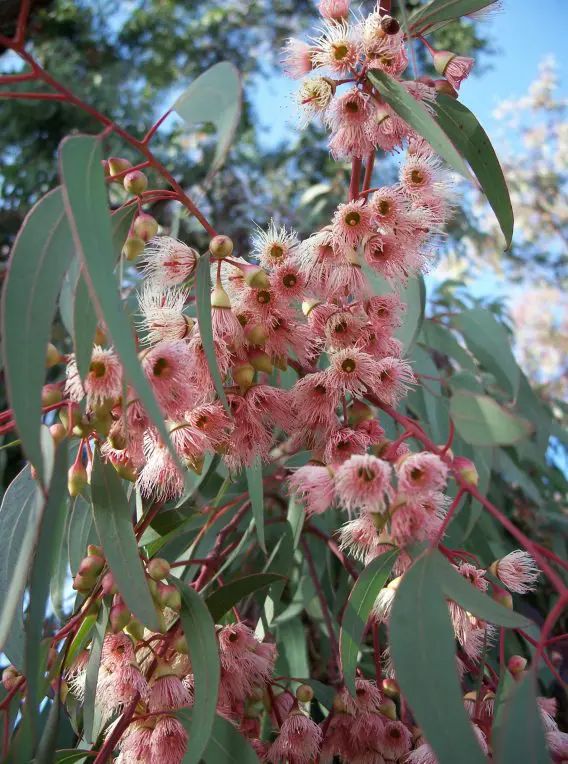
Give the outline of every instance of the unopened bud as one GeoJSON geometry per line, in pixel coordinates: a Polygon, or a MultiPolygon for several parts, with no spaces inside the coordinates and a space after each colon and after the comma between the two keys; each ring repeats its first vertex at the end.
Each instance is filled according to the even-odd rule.
{"type": "Polygon", "coordinates": [[[135,468],[129,463],[125,463],[113,462],[114,469],[120,477],[130,482],[135,482],[137,478],[137,472],[135,468]]]}
{"type": "Polygon", "coordinates": [[[265,352],[259,349],[253,349],[246,354],[250,363],[256,371],[263,372],[269,374],[273,371],[273,365],[269,355],[265,352]]]}
{"type": "Polygon", "coordinates": [[[239,264],[238,267],[242,271],[245,283],[249,286],[253,288],[266,289],[270,286],[270,282],[267,273],[259,266],[248,264],[239,264]]]}
{"type": "Polygon", "coordinates": [[[149,576],[156,581],[159,581],[167,577],[170,571],[170,565],[168,561],[162,558],[153,558],[148,563],[146,567],[146,571],[149,576]]]}
{"type": "Polygon", "coordinates": [[[158,591],[158,598],[159,602],[162,607],[168,607],[177,612],[181,609],[181,596],[176,586],[168,584],[158,583],[157,589],[158,591]]]}
{"type": "Polygon", "coordinates": [[[123,630],[127,626],[131,619],[131,614],[125,603],[115,594],[115,600],[111,608],[109,617],[111,629],[115,634],[123,630]]]}
{"type": "Polygon", "coordinates": [[[96,582],[96,577],[91,576],[87,575],[83,575],[78,573],[73,579],[72,584],[72,588],[77,591],[84,594],[91,592],[96,582]]]}
{"type": "Polygon", "coordinates": [[[78,570],[78,574],[84,576],[95,578],[99,576],[103,569],[105,564],[104,558],[94,555],[89,555],[81,560],[78,570]]]}
{"type": "Polygon", "coordinates": [[[67,430],[63,424],[59,423],[55,423],[48,428],[52,437],[55,445],[57,445],[62,442],[65,438],[67,434],[67,430]]]}
{"type": "Polygon", "coordinates": [[[57,349],[52,343],[48,343],[46,351],[46,359],[45,364],[46,368],[51,368],[60,363],[62,359],[60,352],[57,349]]]}
{"type": "Polygon", "coordinates": [[[144,626],[139,620],[134,617],[132,617],[128,624],[124,628],[127,633],[134,639],[138,642],[144,638],[144,626]]]}
{"type": "Polygon", "coordinates": [[[2,677],[2,683],[6,691],[9,692],[13,689],[21,676],[17,670],[12,664],[3,670],[2,677]]]}
{"type": "Polygon", "coordinates": [[[245,336],[249,344],[259,346],[263,346],[268,338],[268,332],[265,327],[260,324],[250,324],[246,323],[244,327],[245,336]]]}
{"type": "Polygon", "coordinates": [[[175,651],[184,655],[187,655],[189,651],[186,639],[183,634],[176,638],[173,646],[175,651]]]}
{"type": "Polygon", "coordinates": [[[508,669],[513,676],[517,676],[525,670],[527,666],[527,660],[523,657],[519,655],[514,655],[509,658],[507,665],[508,669]]]}
{"type": "Polygon", "coordinates": [[[130,168],[132,164],[129,160],[125,158],[115,157],[110,157],[108,160],[108,167],[110,175],[114,176],[130,168]]]}
{"type": "Polygon", "coordinates": [[[141,239],[146,242],[156,235],[159,227],[157,221],[152,215],[145,213],[140,213],[133,223],[133,232],[141,239]]]}
{"type": "Polygon", "coordinates": [[[101,587],[104,595],[111,595],[117,593],[117,589],[113,574],[109,571],[104,575],[101,583],[101,587]]]}
{"type": "Polygon", "coordinates": [[[355,400],[349,408],[348,413],[349,425],[355,426],[365,421],[368,421],[374,419],[374,414],[371,407],[359,400],[355,400]]]}
{"type": "Polygon", "coordinates": [[[477,486],[479,481],[479,476],[476,467],[472,461],[464,457],[457,456],[453,459],[452,466],[453,471],[469,485],[477,486]]]}
{"type": "Polygon", "coordinates": [[[102,557],[104,560],[104,554],[102,546],[93,544],[89,544],[87,547],[87,555],[89,556],[102,557]]]}
{"type": "Polygon", "coordinates": [[[211,294],[211,305],[213,308],[224,309],[231,309],[231,302],[229,297],[227,293],[220,283],[217,283],[211,294]]]}
{"type": "Polygon", "coordinates": [[[60,402],[63,400],[63,396],[62,392],[60,388],[57,384],[46,384],[42,389],[42,394],[41,399],[42,407],[46,407],[60,402]]]}
{"type": "Polygon", "coordinates": [[[492,598],[497,602],[508,609],[513,609],[513,600],[512,595],[508,592],[502,589],[496,589],[493,593],[492,598]]]}
{"type": "Polygon", "coordinates": [[[68,472],[68,483],[67,483],[69,495],[72,497],[78,496],[87,484],[88,480],[86,468],[84,466],[80,461],[71,466],[68,472]]]}
{"type": "Polygon", "coordinates": [[[297,700],[303,703],[307,703],[311,701],[314,697],[314,693],[312,687],[306,684],[302,684],[297,688],[295,693],[297,700]]]}
{"type": "Polygon", "coordinates": [[[443,76],[450,62],[455,58],[456,58],[456,54],[450,51],[444,50],[440,51],[435,51],[433,54],[433,64],[436,71],[439,74],[443,76]]]}
{"type": "Polygon", "coordinates": [[[239,387],[241,391],[245,391],[249,389],[253,383],[255,373],[255,369],[252,364],[245,362],[232,367],[232,376],[234,381],[239,387]]]}
{"type": "Polygon", "coordinates": [[[347,713],[347,707],[345,701],[340,694],[335,694],[333,701],[333,710],[337,713],[347,713]]]}
{"type": "Polygon", "coordinates": [[[148,180],[146,176],[142,171],[135,170],[124,175],[123,184],[126,191],[134,195],[140,195],[145,191],[148,185],[148,180]]]}
{"type": "Polygon", "coordinates": [[[114,422],[110,412],[101,412],[95,416],[91,424],[91,429],[96,431],[99,434],[105,437],[109,434],[111,429],[114,422]]]}
{"type": "Polygon", "coordinates": [[[434,84],[435,90],[439,93],[446,95],[453,98],[458,98],[458,93],[448,80],[443,78],[441,79],[435,79],[434,84]]]}
{"type": "Polygon", "coordinates": [[[396,703],[389,697],[385,697],[379,707],[379,712],[391,720],[396,721],[397,717],[396,703]]]}
{"type": "Polygon", "coordinates": [[[122,254],[128,261],[133,261],[143,252],[145,245],[145,240],[137,236],[129,236],[124,243],[122,250],[122,254]]]}
{"type": "Polygon", "coordinates": [[[224,258],[228,257],[232,254],[234,246],[232,241],[228,236],[222,235],[217,235],[211,239],[209,246],[209,250],[214,257],[219,258],[224,258]]]}
{"type": "Polygon", "coordinates": [[[382,689],[385,695],[392,699],[398,698],[400,694],[400,689],[398,683],[394,679],[390,678],[385,678],[382,682],[382,689]]]}

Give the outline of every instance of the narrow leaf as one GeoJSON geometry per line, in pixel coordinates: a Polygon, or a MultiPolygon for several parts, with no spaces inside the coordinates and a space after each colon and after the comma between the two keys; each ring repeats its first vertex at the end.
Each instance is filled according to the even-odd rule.
{"type": "Polygon", "coordinates": [[[83,496],[80,495],[75,498],[70,517],[67,539],[69,563],[70,569],[73,576],[77,573],[81,560],[85,557],[88,545],[100,543],[94,523],[93,516],[90,505],[83,496]]]}
{"type": "Polygon", "coordinates": [[[463,706],[462,691],[457,674],[455,654],[455,637],[444,595],[437,579],[434,558],[430,555],[424,555],[405,573],[395,595],[390,618],[390,645],[398,682],[424,735],[432,747],[440,764],[482,764],[486,760],[480,749],[463,706]]]}
{"type": "Polygon", "coordinates": [[[263,491],[262,464],[259,456],[256,458],[252,466],[245,468],[249,495],[259,544],[262,550],[266,553],[264,521],[264,502],[263,491]]]}
{"type": "MultiPolygon", "coordinates": [[[[242,735],[232,723],[220,716],[216,716],[214,722],[209,742],[203,754],[202,759],[206,764],[258,764],[259,760],[249,741],[242,735]]],[[[179,719],[189,733],[192,721],[192,711],[187,709],[182,709],[178,714],[179,719]]],[[[189,749],[181,764],[186,764],[191,761],[191,754],[189,749]]]]}
{"type": "Polygon", "coordinates": [[[264,588],[277,581],[285,581],[285,577],[274,573],[259,573],[235,579],[208,596],[205,602],[213,619],[216,623],[235,605],[245,597],[259,590],[264,588]]]}
{"type": "Polygon", "coordinates": [[[357,659],[362,637],[373,605],[380,591],[384,586],[393,566],[396,556],[396,552],[387,552],[374,559],[362,572],[354,585],[350,595],[343,615],[340,634],[340,652],[341,662],[345,683],[351,694],[355,696],[355,674],[357,659]]]}
{"type": "Polygon", "coordinates": [[[458,19],[467,14],[471,14],[484,9],[494,4],[497,0],[430,0],[432,1],[416,10],[408,19],[408,30],[414,36],[418,36],[426,31],[431,32],[441,28],[451,21],[458,19]]]}
{"type": "Polygon", "coordinates": [[[406,90],[402,84],[392,78],[384,72],[379,70],[371,70],[368,75],[371,82],[384,99],[405,122],[427,141],[438,154],[455,170],[466,178],[471,176],[462,158],[451,141],[424,105],[418,101],[406,90]]]}
{"type": "Polygon", "coordinates": [[[209,370],[218,396],[229,414],[230,412],[218,365],[214,347],[211,312],[210,254],[208,252],[201,256],[198,262],[196,272],[196,310],[200,335],[209,370]]]}
{"type": "Polygon", "coordinates": [[[184,760],[184,764],[198,764],[208,744],[214,724],[220,677],[220,665],[217,640],[214,623],[208,609],[198,593],[177,579],[171,577],[171,582],[177,586],[181,595],[182,604],[180,616],[182,626],[187,643],[195,682],[195,697],[189,730],[191,744],[184,760]]]}
{"type": "Polygon", "coordinates": [[[501,764],[517,764],[523,761],[532,764],[550,764],[551,760],[547,747],[539,708],[536,699],[537,693],[534,672],[528,672],[526,676],[513,687],[510,697],[505,701],[502,712],[501,722],[496,732],[495,751],[495,760],[501,764]]]}
{"type": "Polygon", "coordinates": [[[437,118],[440,125],[469,164],[478,180],[497,218],[506,241],[506,249],[510,248],[513,234],[514,218],[508,188],[497,156],[487,135],[472,112],[454,98],[439,93],[435,105],[437,118]]]}
{"type": "Polygon", "coordinates": [[[94,520],[107,562],[116,582],[117,587],[127,606],[143,624],[154,631],[159,631],[160,627],[155,606],[145,576],[132,523],[129,505],[120,478],[111,464],[102,462],[98,449],[94,455],[91,480],[92,505],[94,520]]]}
{"type": "Polygon", "coordinates": [[[513,444],[527,437],[531,431],[531,424],[526,420],[512,414],[490,397],[459,390],[452,395],[450,402],[450,415],[455,425],[457,431],[466,442],[476,446],[505,445],[513,444]]]}
{"type": "Polygon", "coordinates": [[[237,127],[241,111],[242,91],[241,79],[238,70],[231,63],[224,61],[216,64],[199,76],[179,97],[172,107],[183,119],[186,124],[191,125],[210,123],[215,126],[217,133],[217,144],[213,161],[209,169],[208,179],[214,174],[222,164],[227,153],[237,127]]]}
{"type": "Polygon", "coordinates": [[[101,658],[104,638],[109,618],[109,608],[106,602],[103,601],[100,606],[96,622],[94,635],[92,640],[86,672],[84,697],[83,706],[83,734],[88,743],[93,743],[95,720],[95,697],[101,658]]]}
{"type": "Polygon", "coordinates": [[[59,186],[42,198],[26,216],[13,246],[1,304],[4,366],[8,396],[24,451],[36,470],[41,481],[46,483],[40,441],[41,407],[41,393],[45,378],[45,357],[60,288],[65,273],[70,264],[74,249],[71,233],[65,212],[61,190],[59,186]]]}

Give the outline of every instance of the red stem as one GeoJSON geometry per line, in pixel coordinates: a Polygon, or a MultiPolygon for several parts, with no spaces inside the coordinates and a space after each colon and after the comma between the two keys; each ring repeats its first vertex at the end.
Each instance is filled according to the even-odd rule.
{"type": "Polygon", "coordinates": [[[349,194],[349,201],[357,199],[359,195],[360,173],[361,173],[362,161],[360,158],[354,158],[352,161],[351,177],[350,181],[349,194]]]}
{"type": "Polygon", "coordinates": [[[0,91],[0,98],[6,98],[30,100],[41,100],[64,101],[67,99],[62,95],[49,93],[35,93],[11,91],[0,91]]]}

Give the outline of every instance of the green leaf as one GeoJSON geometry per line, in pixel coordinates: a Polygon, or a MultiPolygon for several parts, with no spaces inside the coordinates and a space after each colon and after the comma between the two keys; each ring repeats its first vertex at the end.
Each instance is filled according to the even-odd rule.
{"type": "Polygon", "coordinates": [[[100,542],[94,523],[93,516],[90,505],[83,496],[80,495],[75,498],[70,517],[67,539],[69,563],[70,570],[73,576],[77,573],[81,560],[86,556],[88,544],[99,544],[100,542]]]}
{"type": "Polygon", "coordinates": [[[361,573],[354,585],[350,595],[343,615],[340,634],[340,653],[342,670],[346,687],[355,696],[355,672],[357,664],[357,658],[361,641],[371,610],[380,591],[384,586],[397,556],[395,552],[388,552],[372,560],[361,573]]]}
{"type": "Polygon", "coordinates": [[[110,608],[104,600],[100,606],[95,626],[95,630],[91,644],[86,672],[83,706],[83,734],[87,742],[94,743],[96,714],[95,713],[95,697],[101,658],[104,638],[109,618],[110,608]]]}
{"type": "Polygon", "coordinates": [[[196,304],[196,310],[200,335],[209,370],[218,396],[229,415],[230,411],[217,361],[214,347],[211,312],[210,252],[208,252],[201,256],[198,262],[196,272],[196,286],[195,290],[196,304]]]}
{"type": "Polygon", "coordinates": [[[258,541],[262,550],[266,553],[264,521],[264,503],[263,490],[262,463],[260,457],[257,456],[253,464],[245,469],[247,479],[248,489],[256,530],[258,541]]]}
{"type": "Polygon", "coordinates": [[[506,249],[510,248],[513,234],[514,218],[508,188],[498,159],[487,135],[472,112],[454,98],[443,94],[438,94],[435,106],[438,122],[453,143],[470,165],[496,216],[506,241],[506,249]]]}
{"type": "Polygon", "coordinates": [[[433,749],[440,764],[483,764],[486,760],[480,749],[463,706],[462,691],[457,674],[455,654],[455,637],[446,602],[437,579],[435,557],[426,553],[405,573],[395,595],[390,618],[390,646],[398,681],[416,720],[433,749]]]}
{"type": "Polygon", "coordinates": [[[468,352],[459,343],[451,331],[443,325],[437,322],[430,320],[425,320],[422,329],[424,341],[431,349],[443,354],[456,361],[464,369],[475,372],[476,368],[475,362],[468,352]]]}
{"type": "MultiPolygon", "coordinates": [[[[214,722],[209,742],[202,756],[202,760],[207,764],[258,764],[258,758],[250,743],[236,728],[232,723],[220,716],[216,716],[214,722]]],[[[177,713],[180,720],[189,733],[191,729],[192,711],[184,709],[177,713]]],[[[181,764],[186,764],[192,760],[189,748],[181,764]]]]}
{"type": "Polygon", "coordinates": [[[186,473],[184,480],[184,493],[175,506],[176,510],[180,508],[190,501],[197,491],[200,485],[206,480],[209,475],[210,471],[214,470],[215,466],[218,461],[218,456],[207,452],[200,474],[198,474],[189,469],[186,473]]]}
{"type": "MultiPolygon", "coordinates": [[[[423,276],[419,275],[409,278],[405,286],[398,286],[396,291],[402,302],[407,306],[402,318],[402,323],[394,335],[402,342],[406,354],[412,348],[421,329],[424,318],[426,299],[426,291],[423,276]]],[[[380,295],[388,294],[394,291],[387,281],[365,264],[363,269],[372,287],[375,294],[380,295]]]]}
{"type": "MultiPolygon", "coordinates": [[[[121,360],[126,376],[136,391],[148,415],[152,419],[164,442],[171,446],[163,418],[148,381],[143,373],[139,363],[131,326],[123,311],[122,301],[113,274],[114,263],[111,221],[107,201],[107,195],[102,166],[102,154],[100,142],[95,136],[76,135],[65,138],[60,146],[60,172],[63,183],[63,197],[73,235],[83,266],[83,275],[88,284],[90,294],[107,326],[113,345],[121,360]]],[[[178,459],[172,447],[172,455],[178,459]]]]}
{"type": "Polygon", "coordinates": [[[42,500],[37,483],[31,476],[31,469],[29,465],[19,473],[6,490],[0,509],[0,536],[3,540],[4,550],[0,558],[0,650],[6,653],[11,663],[23,671],[24,647],[24,631],[22,610],[23,596],[41,518],[42,500]]]}
{"type": "Polygon", "coordinates": [[[57,534],[54,540],[55,548],[54,555],[55,559],[50,584],[50,599],[53,611],[60,621],[64,621],[68,615],[64,606],[64,602],[66,591],[68,568],[67,541],[69,524],[71,516],[69,509],[70,502],[66,496],[65,504],[66,504],[62,527],[57,530],[57,534]]]}
{"type": "Polygon", "coordinates": [[[496,731],[494,747],[495,753],[495,760],[501,764],[518,764],[518,762],[530,762],[530,764],[550,764],[551,760],[547,747],[540,713],[536,699],[537,693],[534,672],[531,671],[519,682],[513,688],[510,697],[505,701],[499,726],[496,731]]]}
{"type": "Polygon", "coordinates": [[[238,71],[230,62],[224,61],[216,64],[199,76],[182,94],[173,105],[172,110],[176,111],[189,126],[208,122],[215,126],[217,133],[217,144],[214,157],[208,173],[208,180],[220,168],[227,154],[239,121],[241,111],[242,91],[241,79],[238,71]]]}
{"type": "Polygon", "coordinates": [[[132,523],[128,500],[124,492],[120,478],[111,464],[102,462],[99,452],[95,449],[91,479],[92,506],[94,520],[108,565],[114,577],[117,587],[127,606],[143,624],[153,631],[159,631],[160,627],[155,606],[146,580],[132,523]]]}
{"type": "Polygon", "coordinates": [[[521,376],[520,369],[511,350],[509,337],[503,326],[490,311],[478,308],[474,308],[460,313],[455,320],[456,325],[463,335],[469,349],[487,371],[493,374],[502,388],[510,393],[511,397],[516,397],[519,387],[521,376]]]}
{"type": "Polygon", "coordinates": [[[526,618],[501,605],[479,590],[457,572],[449,562],[438,552],[435,550],[428,553],[430,559],[428,563],[430,577],[444,594],[444,595],[458,604],[465,610],[486,621],[503,627],[525,629],[530,627],[532,622],[526,618]]]}
{"type": "Polygon", "coordinates": [[[45,357],[61,283],[73,255],[73,242],[64,207],[61,190],[59,186],[42,198],[27,215],[14,243],[3,291],[2,305],[3,347],[4,366],[8,396],[24,451],[36,469],[41,482],[46,483],[40,443],[41,393],[45,378],[45,357]]]}
{"type": "Polygon", "coordinates": [[[408,19],[408,30],[414,37],[423,34],[426,30],[430,33],[445,26],[446,24],[467,14],[474,13],[492,5],[497,0],[433,0],[412,13],[408,19]]]}
{"type": "Polygon", "coordinates": [[[182,603],[180,617],[183,630],[187,642],[195,683],[195,697],[189,730],[191,744],[184,760],[184,764],[198,764],[209,742],[216,716],[216,709],[220,677],[220,665],[217,640],[214,623],[206,606],[199,594],[179,580],[171,577],[170,581],[177,586],[180,592],[182,603]]]}
{"type": "Polygon", "coordinates": [[[59,695],[56,694],[49,709],[49,713],[40,739],[38,745],[36,756],[33,760],[34,764],[52,764],[54,760],[54,754],[57,741],[57,736],[61,713],[61,703],[59,695]]]}
{"type": "Polygon", "coordinates": [[[245,597],[259,590],[264,588],[277,581],[285,581],[285,577],[274,573],[258,573],[235,579],[222,587],[207,597],[206,604],[212,617],[214,622],[218,623],[224,614],[228,612],[233,606],[245,597]]]}
{"type": "Polygon", "coordinates": [[[527,421],[510,413],[493,399],[487,396],[474,394],[464,391],[456,391],[450,399],[450,415],[455,425],[457,431],[466,442],[477,446],[500,445],[508,445],[516,443],[529,435],[531,431],[531,424],[527,421]]]}
{"type": "Polygon", "coordinates": [[[63,749],[56,752],[55,760],[55,764],[77,764],[85,759],[89,759],[92,757],[85,755],[89,752],[73,749],[63,749]]]}
{"type": "Polygon", "coordinates": [[[25,667],[27,702],[29,706],[32,735],[37,734],[37,720],[40,700],[39,691],[40,678],[46,672],[45,660],[47,656],[38,648],[43,636],[46,609],[53,569],[56,562],[57,542],[62,535],[67,506],[67,447],[64,443],[57,450],[46,500],[39,527],[39,535],[34,551],[29,584],[29,601],[25,622],[25,667]]]}
{"type": "Polygon", "coordinates": [[[73,662],[75,658],[86,646],[91,637],[91,632],[96,622],[97,618],[95,614],[91,613],[83,619],[70,645],[65,661],[65,666],[70,666],[73,662]]]}
{"type": "Polygon", "coordinates": [[[368,74],[370,81],[384,99],[405,122],[429,143],[432,147],[452,168],[469,180],[470,174],[462,158],[451,141],[424,105],[418,101],[406,90],[402,84],[392,78],[384,72],[379,70],[371,70],[368,74]]]}

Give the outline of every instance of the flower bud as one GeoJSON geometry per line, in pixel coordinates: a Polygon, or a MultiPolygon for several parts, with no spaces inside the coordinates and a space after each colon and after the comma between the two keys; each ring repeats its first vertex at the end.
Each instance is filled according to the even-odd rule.
{"type": "Polygon", "coordinates": [[[102,557],[104,560],[104,554],[102,546],[93,544],[89,544],[87,547],[87,555],[89,556],[102,557]]]}
{"type": "Polygon", "coordinates": [[[379,708],[379,712],[391,720],[396,721],[397,715],[396,705],[392,699],[387,696],[380,705],[379,708]]]}
{"type": "Polygon", "coordinates": [[[68,483],[67,483],[69,495],[72,497],[78,496],[87,484],[88,480],[86,468],[84,466],[80,461],[72,465],[68,471],[68,483]]]}
{"type": "Polygon", "coordinates": [[[21,675],[13,665],[10,665],[3,670],[2,677],[2,683],[6,691],[9,692],[14,688],[19,679],[21,675]]]}
{"type": "Polygon", "coordinates": [[[128,624],[123,628],[131,637],[137,641],[143,640],[144,636],[144,626],[139,620],[134,617],[132,617],[128,624]]]}
{"type": "Polygon", "coordinates": [[[258,266],[249,264],[239,264],[238,267],[242,271],[245,283],[249,286],[253,288],[266,289],[271,285],[267,274],[265,270],[258,266]]]}
{"type": "Polygon", "coordinates": [[[78,574],[86,577],[97,578],[100,574],[105,566],[105,562],[104,558],[94,555],[89,555],[81,560],[78,570],[78,574]]]}
{"type": "Polygon", "coordinates": [[[443,76],[449,64],[457,55],[451,51],[443,50],[441,51],[435,51],[433,54],[433,64],[435,69],[437,73],[443,76]]]}
{"type": "Polygon", "coordinates": [[[79,573],[73,578],[72,584],[72,588],[82,594],[86,594],[91,592],[96,583],[96,578],[88,575],[83,575],[79,573]]]}
{"type": "Polygon", "coordinates": [[[148,563],[146,567],[146,571],[149,576],[156,581],[159,581],[167,577],[170,571],[170,565],[168,561],[162,558],[153,558],[148,563]]]}
{"type": "Polygon", "coordinates": [[[53,423],[49,428],[51,435],[56,446],[64,440],[67,434],[67,430],[63,424],[59,423],[53,423]]]}
{"type": "Polygon", "coordinates": [[[123,184],[126,191],[134,195],[140,195],[145,191],[148,185],[148,181],[146,176],[142,171],[136,170],[126,174],[123,180],[123,184]]]}
{"type": "Polygon", "coordinates": [[[245,336],[249,344],[259,346],[263,346],[268,338],[268,333],[265,327],[260,324],[250,324],[246,323],[244,327],[245,336]]]}
{"type": "Polygon", "coordinates": [[[137,478],[137,473],[135,468],[131,464],[125,463],[113,463],[115,470],[120,477],[130,482],[135,482],[137,478]]]}
{"type": "Polygon", "coordinates": [[[57,384],[46,384],[42,389],[42,395],[41,399],[42,407],[46,407],[60,402],[63,400],[63,396],[62,392],[60,388],[57,384]]]}
{"type": "Polygon", "coordinates": [[[458,456],[453,459],[452,466],[453,471],[469,485],[477,486],[479,481],[478,473],[474,464],[467,458],[458,456]]]}
{"type": "Polygon", "coordinates": [[[101,584],[102,590],[104,595],[116,594],[118,590],[112,572],[108,571],[103,577],[101,584]]]}
{"type": "Polygon", "coordinates": [[[510,672],[513,676],[517,676],[523,672],[524,672],[527,666],[527,660],[523,657],[519,655],[514,655],[509,658],[507,666],[510,672]]]}
{"type": "Polygon", "coordinates": [[[220,283],[217,283],[211,294],[211,304],[212,308],[226,309],[231,308],[231,302],[229,297],[227,293],[220,283]]]}
{"type": "Polygon", "coordinates": [[[55,366],[61,362],[62,358],[60,353],[57,349],[52,343],[48,343],[46,353],[46,359],[45,364],[46,368],[51,368],[55,366]]]}
{"type": "Polygon", "coordinates": [[[382,680],[382,689],[385,695],[392,699],[398,698],[400,694],[400,689],[397,682],[391,678],[386,678],[382,680]]]}
{"type": "Polygon", "coordinates": [[[312,310],[317,306],[322,304],[320,300],[314,299],[310,299],[302,301],[302,311],[304,316],[308,317],[312,310]]]}
{"type": "Polygon", "coordinates": [[[513,600],[512,595],[508,592],[502,589],[495,589],[492,596],[493,600],[497,602],[508,609],[513,610],[513,600]]]}
{"type": "Polygon", "coordinates": [[[119,595],[116,594],[110,612],[109,618],[112,632],[116,634],[121,631],[127,626],[131,619],[131,613],[119,595]]]}
{"type": "Polygon", "coordinates": [[[236,383],[243,392],[249,389],[253,383],[255,372],[255,368],[249,362],[243,362],[232,367],[232,374],[234,382],[236,383]]]}
{"type": "Polygon", "coordinates": [[[122,250],[122,255],[129,261],[133,261],[143,252],[145,245],[145,240],[137,236],[129,236],[124,243],[122,250]]]}
{"type": "Polygon", "coordinates": [[[158,596],[159,602],[162,607],[168,607],[177,612],[181,609],[181,596],[176,586],[159,582],[157,586],[158,596]]]}
{"type": "Polygon", "coordinates": [[[106,437],[109,433],[114,422],[110,412],[101,412],[95,416],[91,424],[91,429],[96,431],[99,434],[106,437]]]}
{"type": "Polygon", "coordinates": [[[112,176],[116,175],[130,168],[132,164],[129,160],[125,158],[115,157],[110,157],[108,160],[108,164],[109,174],[112,176]]]}
{"type": "Polygon", "coordinates": [[[348,409],[348,414],[349,424],[353,427],[365,421],[368,421],[374,419],[374,414],[371,407],[359,400],[355,400],[348,409]]]}
{"type": "Polygon", "coordinates": [[[312,687],[306,684],[302,684],[297,688],[295,693],[297,700],[303,703],[307,703],[311,701],[314,697],[314,693],[312,687]]]}
{"type": "Polygon", "coordinates": [[[228,257],[232,254],[234,246],[232,241],[228,236],[222,235],[217,235],[211,239],[209,246],[209,250],[213,256],[220,259],[228,257]]]}
{"type": "Polygon", "coordinates": [[[273,365],[269,355],[260,349],[253,349],[248,352],[247,355],[249,361],[256,371],[263,372],[269,374],[273,371],[273,365]]]}
{"type": "Polygon", "coordinates": [[[175,651],[184,655],[187,655],[189,651],[187,643],[185,636],[182,634],[178,637],[177,637],[173,645],[175,651]]]}
{"type": "Polygon", "coordinates": [[[450,97],[454,98],[458,98],[458,93],[448,80],[443,78],[441,79],[436,79],[434,82],[434,86],[437,93],[441,93],[450,97]]]}
{"type": "Polygon", "coordinates": [[[145,242],[146,242],[156,235],[159,227],[157,221],[153,216],[146,213],[140,213],[134,221],[132,226],[134,234],[145,242]]]}

